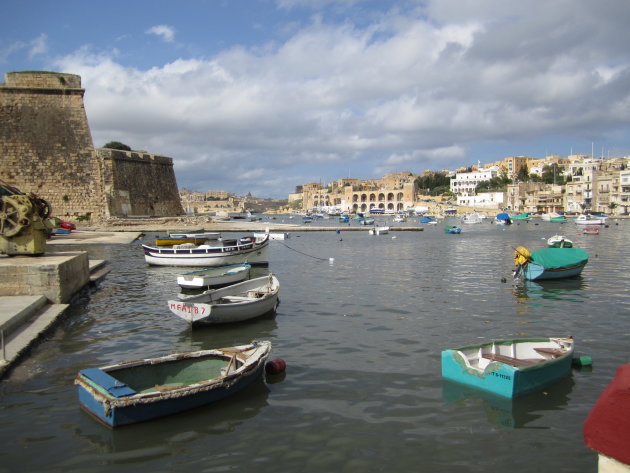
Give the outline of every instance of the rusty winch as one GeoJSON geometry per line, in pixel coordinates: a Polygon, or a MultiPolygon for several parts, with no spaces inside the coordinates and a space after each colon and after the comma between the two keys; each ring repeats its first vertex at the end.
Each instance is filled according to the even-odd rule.
{"type": "Polygon", "coordinates": [[[44,200],[32,194],[25,194],[0,180],[0,254],[15,255],[40,255],[44,253],[46,248],[46,240],[51,236],[54,223],[50,218],[51,212],[50,205],[44,200]]]}

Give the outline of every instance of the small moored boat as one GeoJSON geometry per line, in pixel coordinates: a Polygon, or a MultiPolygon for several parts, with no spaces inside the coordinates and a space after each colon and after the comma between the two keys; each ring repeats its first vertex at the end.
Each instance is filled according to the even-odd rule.
{"type": "MultiPolygon", "coordinates": [[[[187,235],[181,234],[181,236],[176,236],[172,235],[167,237],[160,237],[155,239],[155,246],[170,246],[184,244],[202,244],[208,240],[215,240],[219,238],[218,236],[215,238],[209,238],[203,234],[189,234],[187,235]]],[[[217,235],[221,235],[217,233],[217,235]]]]}
{"type": "Polygon", "coordinates": [[[267,233],[262,239],[249,236],[237,239],[222,239],[197,246],[190,244],[176,245],[171,248],[153,247],[142,245],[146,262],[151,265],[172,266],[185,266],[210,267],[244,263],[255,264],[268,264],[266,252],[269,242],[269,237],[267,233]]]}
{"type": "Polygon", "coordinates": [[[557,222],[566,222],[567,220],[566,216],[563,215],[555,212],[550,212],[541,215],[541,219],[544,221],[557,222]]]}
{"type": "Polygon", "coordinates": [[[179,300],[168,300],[168,307],[176,315],[193,325],[211,325],[225,323],[239,322],[252,319],[274,311],[278,304],[278,294],[280,287],[279,281],[274,274],[245,281],[218,289],[211,289],[197,295],[189,296],[180,296],[179,300]]]}
{"type": "Polygon", "coordinates": [[[453,225],[451,226],[445,226],[444,231],[445,229],[445,233],[454,234],[460,234],[462,230],[461,229],[460,227],[453,225]]]}
{"type": "Polygon", "coordinates": [[[289,234],[288,232],[276,233],[272,233],[266,232],[264,233],[253,233],[254,237],[258,239],[260,239],[264,238],[265,234],[268,233],[269,235],[269,239],[272,240],[284,240],[289,238],[289,234]]]}
{"type": "Polygon", "coordinates": [[[498,224],[504,225],[508,225],[512,224],[512,220],[509,215],[510,214],[504,213],[498,213],[495,217],[495,223],[498,224]]]}
{"type": "Polygon", "coordinates": [[[599,229],[598,227],[584,227],[583,230],[583,234],[585,234],[598,235],[600,230],[599,229]]]}
{"type": "Polygon", "coordinates": [[[574,343],[572,338],[528,338],[491,341],[486,343],[461,347],[442,351],[442,376],[447,379],[488,391],[500,396],[512,398],[537,390],[568,375],[571,369],[574,343]]]}
{"type": "Polygon", "coordinates": [[[522,246],[515,248],[514,261],[516,268],[514,273],[514,277],[522,276],[526,280],[535,280],[558,279],[573,277],[580,274],[590,258],[587,252],[579,248],[545,248],[534,251],[530,253],[528,249],[522,246]]]}
{"type": "Polygon", "coordinates": [[[387,226],[384,226],[380,227],[375,227],[370,229],[369,232],[370,235],[379,235],[388,234],[390,229],[391,228],[387,226]]]}
{"type": "Polygon", "coordinates": [[[177,413],[217,401],[239,391],[261,376],[271,351],[271,343],[267,341],[255,341],[248,345],[173,354],[155,358],[129,361],[102,367],[81,370],[75,380],[81,407],[100,421],[111,427],[135,423],[177,413]]]}
{"type": "Polygon", "coordinates": [[[590,214],[583,214],[575,218],[574,222],[579,225],[603,225],[607,224],[608,217],[603,215],[599,216],[595,216],[590,214]]]}
{"type": "Polygon", "coordinates": [[[554,235],[547,240],[548,247],[557,248],[573,248],[573,242],[564,235],[554,235]]]}
{"type": "Polygon", "coordinates": [[[221,233],[219,232],[192,231],[194,232],[167,232],[170,238],[192,238],[197,239],[216,240],[221,237],[221,233]]]}
{"type": "Polygon", "coordinates": [[[184,273],[177,276],[177,282],[180,287],[190,289],[195,289],[232,284],[245,280],[249,275],[251,265],[247,264],[232,265],[208,268],[184,273]]]}

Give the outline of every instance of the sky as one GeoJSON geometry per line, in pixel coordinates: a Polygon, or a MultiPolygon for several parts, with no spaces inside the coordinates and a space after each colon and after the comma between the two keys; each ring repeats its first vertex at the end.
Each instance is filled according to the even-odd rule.
{"type": "Polygon", "coordinates": [[[219,190],[258,197],[285,198],[299,185],[316,182],[324,184],[341,178],[376,179],[389,172],[441,170],[497,161],[509,156],[587,155],[614,157],[630,155],[630,3],[626,0],[428,0],[424,1],[350,0],[110,0],[106,2],[23,0],[4,4],[0,21],[0,83],[8,71],[43,70],[80,74],[86,111],[95,147],[117,140],[136,150],[172,157],[178,186],[198,191],[219,190]]]}

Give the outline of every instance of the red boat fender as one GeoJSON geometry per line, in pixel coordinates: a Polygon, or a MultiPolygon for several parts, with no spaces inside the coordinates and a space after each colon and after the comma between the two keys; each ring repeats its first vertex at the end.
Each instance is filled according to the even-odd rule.
{"type": "Polygon", "coordinates": [[[628,438],[630,438],[630,362],[618,368],[613,379],[601,395],[584,423],[584,438],[587,446],[626,465],[630,465],[630,450],[628,446],[628,438]]]}
{"type": "Polygon", "coordinates": [[[268,374],[279,374],[284,372],[286,368],[286,363],[282,358],[277,358],[266,363],[265,369],[268,374]]]}

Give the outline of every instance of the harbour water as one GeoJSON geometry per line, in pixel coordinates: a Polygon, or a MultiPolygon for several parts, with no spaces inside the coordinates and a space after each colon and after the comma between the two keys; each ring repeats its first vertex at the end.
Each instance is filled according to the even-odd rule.
{"type": "MultiPolygon", "coordinates": [[[[268,269],[279,276],[281,302],[276,315],[241,324],[192,329],[168,310],[165,301],[180,292],[174,277],[181,269],[146,266],[140,244],[71,247],[88,251],[93,259],[108,259],[114,269],[96,288],[80,293],[62,321],[0,385],[0,472],[223,472],[228,471],[307,472],[596,472],[597,455],[585,447],[581,433],[584,420],[619,365],[630,361],[630,297],[627,253],[629,222],[613,221],[597,235],[582,235],[579,226],[538,221],[509,226],[489,224],[463,225],[461,235],[444,234],[442,223],[419,232],[396,232],[372,237],[366,231],[314,232],[292,233],[288,240],[270,242],[268,269]],[[254,339],[270,339],[274,347],[273,356],[287,361],[286,374],[261,381],[227,400],[171,417],[110,431],[80,410],[73,381],[79,369],[173,352],[240,344],[254,339]],[[441,380],[439,355],[442,349],[496,338],[569,335],[576,339],[576,353],[593,357],[593,367],[573,370],[570,378],[514,401],[503,400],[441,380]],[[520,244],[532,250],[545,246],[547,237],[561,232],[590,254],[590,260],[579,279],[539,283],[512,280],[512,249],[520,244]]],[[[157,234],[149,231],[142,241],[151,243],[157,234]]],[[[267,268],[255,268],[254,275],[266,273],[267,268]]]]}

